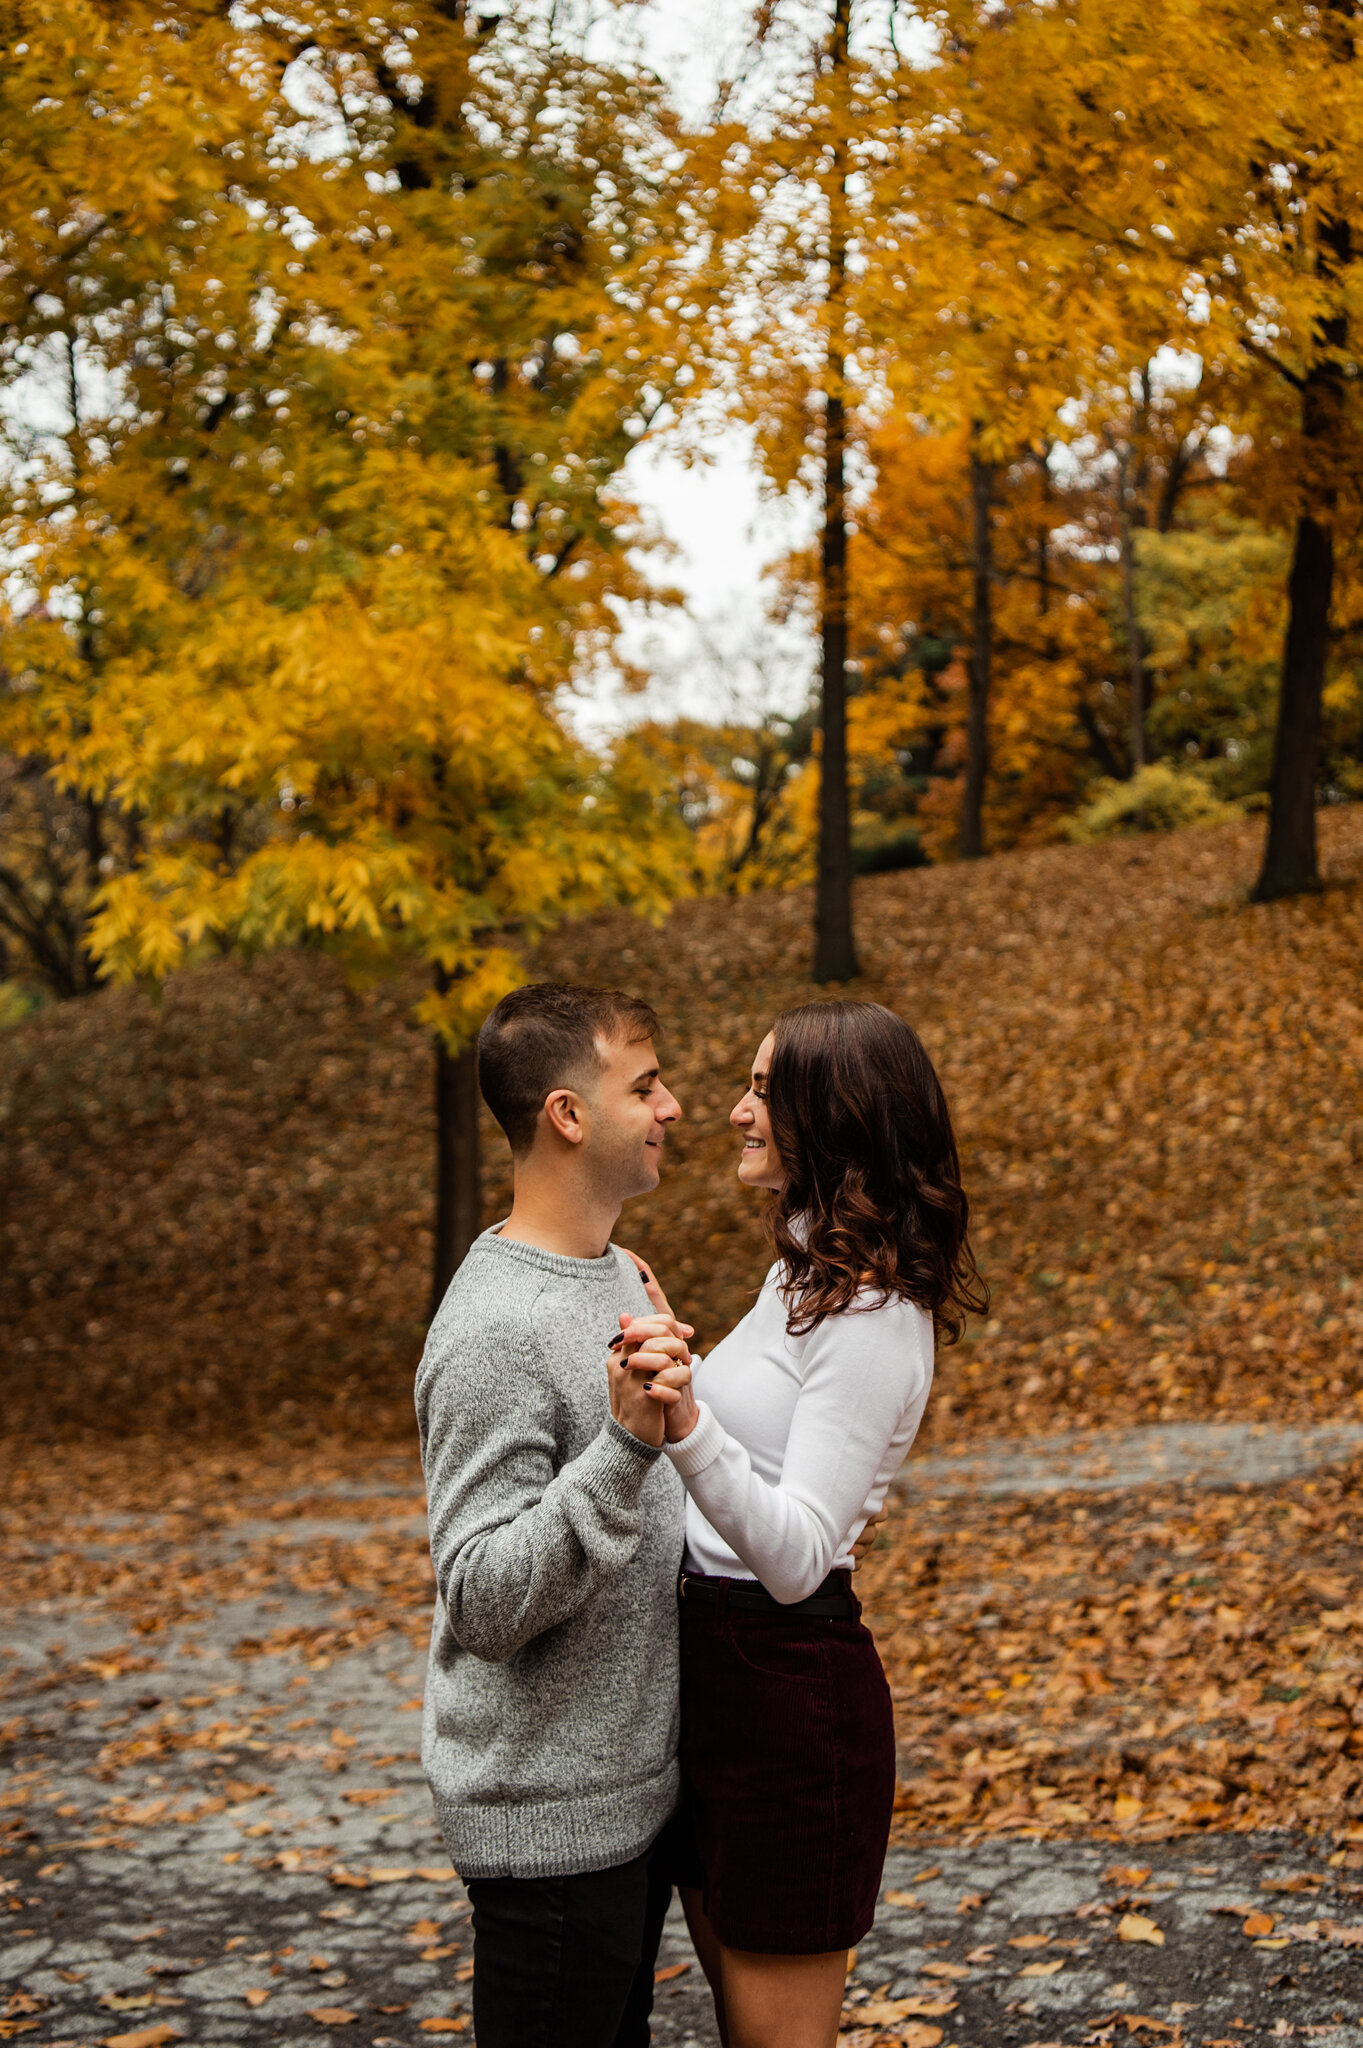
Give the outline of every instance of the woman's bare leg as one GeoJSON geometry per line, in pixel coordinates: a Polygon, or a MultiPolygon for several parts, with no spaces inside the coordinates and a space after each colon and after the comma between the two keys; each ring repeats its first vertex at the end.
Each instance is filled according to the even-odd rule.
{"type": "Polygon", "coordinates": [[[846,1950],[810,1955],[768,1955],[721,1948],[721,1969],[725,2023],[725,2048],[835,2048],[846,1980],[847,1956],[846,1950]]]}
{"type": "Polygon", "coordinates": [[[730,2048],[726,2019],[722,1970],[723,1952],[703,1907],[701,1890],[679,1886],[679,1892],[692,1941],[712,1994],[722,2048],[730,2048]]]}

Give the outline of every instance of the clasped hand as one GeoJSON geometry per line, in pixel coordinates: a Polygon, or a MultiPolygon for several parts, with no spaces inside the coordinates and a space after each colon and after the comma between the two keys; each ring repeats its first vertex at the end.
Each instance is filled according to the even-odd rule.
{"type": "Polygon", "coordinates": [[[642,1441],[658,1445],[665,1439],[676,1443],[690,1434],[699,1415],[691,1387],[691,1354],[686,1340],[694,1333],[693,1326],[678,1321],[670,1312],[636,1316],[620,1313],[621,1337],[612,1354],[610,1366],[611,1411],[619,1423],[642,1441]]]}

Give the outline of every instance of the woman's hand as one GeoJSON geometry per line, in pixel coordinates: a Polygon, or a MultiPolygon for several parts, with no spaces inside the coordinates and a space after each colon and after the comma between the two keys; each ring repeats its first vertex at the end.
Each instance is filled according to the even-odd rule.
{"type": "Polygon", "coordinates": [[[669,1301],[655,1273],[651,1272],[643,1260],[629,1248],[621,1247],[639,1272],[650,1302],[659,1313],[668,1318],[675,1320],[669,1301]]]}
{"type": "Polygon", "coordinates": [[[652,1371],[653,1377],[645,1382],[648,1397],[665,1407],[665,1441],[676,1443],[688,1437],[698,1422],[699,1412],[692,1389],[692,1367],[688,1364],[664,1362],[664,1355],[645,1347],[630,1358],[629,1365],[636,1372],[652,1371]]]}
{"type": "Polygon", "coordinates": [[[612,1341],[611,1349],[626,1358],[644,1344],[667,1350],[670,1359],[689,1364],[691,1355],[685,1339],[695,1333],[692,1325],[678,1322],[670,1313],[639,1317],[621,1311],[619,1317],[621,1328],[619,1337],[612,1341]]]}

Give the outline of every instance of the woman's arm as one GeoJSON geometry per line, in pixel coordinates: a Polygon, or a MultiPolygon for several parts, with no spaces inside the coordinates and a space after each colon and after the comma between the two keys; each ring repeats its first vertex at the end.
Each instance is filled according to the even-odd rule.
{"type": "Polygon", "coordinates": [[[909,1303],[890,1303],[879,1309],[830,1317],[812,1335],[805,1350],[803,1383],[794,1410],[779,1483],[772,1486],[754,1471],[748,1452],[701,1400],[690,1433],[663,1446],[706,1519],[778,1601],[790,1603],[815,1592],[863,1519],[865,1505],[892,1440],[906,1453],[926,1402],[932,1375],[930,1323],[909,1303]]]}

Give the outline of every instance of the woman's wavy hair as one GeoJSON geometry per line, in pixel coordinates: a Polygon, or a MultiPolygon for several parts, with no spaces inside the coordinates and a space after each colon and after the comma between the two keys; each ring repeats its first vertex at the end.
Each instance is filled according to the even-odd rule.
{"type": "Polygon", "coordinates": [[[969,1210],[946,1098],[928,1054],[914,1030],[884,1005],[851,1000],[810,1004],[787,1011],[777,1018],[766,1093],[772,1133],[787,1177],[768,1214],[772,1237],[786,1274],[783,1286],[791,1334],[805,1334],[870,1290],[880,1304],[894,1298],[910,1299],[932,1315],[936,1331],[952,1343],[962,1336],[968,1314],[984,1314],[990,1299],[967,1239],[969,1210]]]}

